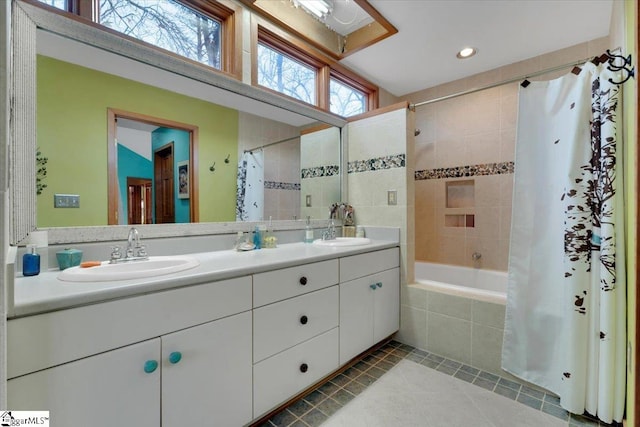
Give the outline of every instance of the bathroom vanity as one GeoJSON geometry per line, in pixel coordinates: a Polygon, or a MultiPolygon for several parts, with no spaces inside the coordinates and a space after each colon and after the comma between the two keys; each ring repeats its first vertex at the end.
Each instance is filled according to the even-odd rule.
{"type": "Polygon", "coordinates": [[[142,279],[87,283],[61,282],[52,270],[34,278],[16,278],[13,314],[8,323],[8,407],[12,409],[49,410],[52,424],[68,426],[112,426],[115,420],[124,420],[126,425],[147,426],[209,425],[238,426],[250,424],[331,374],[368,348],[395,333],[399,327],[399,242],[374,240],[367,246],[326,247],[300,243],[284,244],[275,249],[246,252],[223,251],[193,254],[200,265],[184,272],[142,279]]]}

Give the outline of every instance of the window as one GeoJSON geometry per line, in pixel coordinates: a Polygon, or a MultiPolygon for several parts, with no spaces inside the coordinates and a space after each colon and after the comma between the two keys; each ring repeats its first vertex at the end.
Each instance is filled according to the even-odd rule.
{"type": "Polygon", "coordinates": [[[367,98],[366,94],[344,83],[333,78],[330,78],[330,111],[344,117],[348,117],[363,113],[367,111],[367,98]]]}
{"type": "Polygon", "coordinates": [[[99,23],[124,34],[215,68],[221,69],[221,22],[213,19],[182,4],[173,0],[99,0],[99,23]]]}
{"type": "Polygon", "coordinates": [[[258,79],[258,84],[305,102],[312,104],[316,104],[316,70],[311,67],[292,58],[277,50],[271,48],[259,42],[258,47],[257,73],[258,79]]]}
{"type": "Polygon", "coordinates": [[[285,32],[263,20],[257,19],[253,24],[252,35],[258,41],[254,46],[252,84],[261,86],[344,117],[359,115],[377,107],[378,88],[354,73],[298,40],[291,37],[285,32]]]}
{"type": "Polygon", "coordinates": [[[243,9],[230,0],[35,0],[38,2],[98,23],[114,31],[229,74],[239,79],[242,75],[241,56],[241,46],[238,42],[241,33],[240,20],[235,18],[243,9]]]}
{"type": "Polygon", "coordinates": [[[53,7],[63,10],[69,10],[69,6],[67,0],[37,0],[40,1],[40,2],[53,7]]]}

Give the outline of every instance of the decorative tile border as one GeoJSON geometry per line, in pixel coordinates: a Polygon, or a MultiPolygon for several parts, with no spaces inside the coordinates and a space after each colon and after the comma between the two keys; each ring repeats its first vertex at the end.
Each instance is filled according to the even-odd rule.
{"type": "Polygon", "coordinates": [[[340,169],[338,165],[327,165],[325,166],[321,166],[309,168],[303,168],[301,171],[301,179],[312,178],[325,177],[337,175],[339,174],[339,169],[340,169]]]}
{"type": "Polygon", "coordinates": [[[402,168],[406,166],[406,154],[396,154],[398,155],[393,155],[376,158],[365,160],[361,160],[350,162],[348,164],[348,173],[352,173],[372,171],[382,170],[394,168],[402,168]]]}
{"type": "Polygon", "coordinates": [[[567,423],[568,427],[581,426],[613,426],[617,424],[606,424],[588,416],[571,414],[560,407],[559,400],[555,395],[532,388],[514,381],[435,354],[420,350],[411,346],[394,341],[390,341],[379,349],[364,355],[344,371],[335,376],[259,425],[259,427],[302,426],[316,427],[320,425],[381,377],[401,360],[406,359],[472,384],[553,416],[567,423]]]}
{"type": "Polygon", "coordinates": [[[276,182],[274,182],[276,181],[264,181],[264,188],[267,189],[291,190],[301,190],[301,184],[299,183],[276,182]]]}
{"type": "Polygon", "coordinates": [[[415,180],[424,180],[433,179],[452,178],[478,176],[506,174],[514,173],[515,166],[513,161],[509,162],[492,163],[446,168],[441,168],[415,171],[415,180]]]}

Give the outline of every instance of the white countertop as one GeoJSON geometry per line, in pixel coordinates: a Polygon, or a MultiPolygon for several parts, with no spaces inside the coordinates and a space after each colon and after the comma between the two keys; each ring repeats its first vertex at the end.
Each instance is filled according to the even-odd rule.
{"type": "Polygon", "coordinates": [[[397,241],[373,240],[371,244],[362,246],[328,247],[302,243],[283,244],[273,249],[264,249],[245,252],[238,252],[230,250],[189,254],[200,262],[200,266],[184,271],[160,276],[131,280],[88,282],[66,282],[58,279],[59,270],[50,270],[31,277],[16,277],[14,284],[14,305],[10,310],[9,317],[19,317],[84,305],[120,298],[215,281],[320,261],[398,246],[397,241]]]}

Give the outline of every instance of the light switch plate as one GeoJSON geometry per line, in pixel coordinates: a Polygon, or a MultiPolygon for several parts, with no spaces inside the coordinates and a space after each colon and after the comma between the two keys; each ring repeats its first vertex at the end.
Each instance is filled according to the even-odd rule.
{"type": "Polygon", "coordinates": [[[79,208],[79,195],[67,194],[54,194],[54,208],[79,208]]]}
{"type": "Polygon", "coordinates": [[[306,195],[305,206],[308,207],[312,207],[312,196],[310,195],[306,195]]]}
{"type": "Polygon", "coordinates": [[[397,190],[388,190],[387,195],[387,204],[390,205],[397,205],[397,190]]]}

